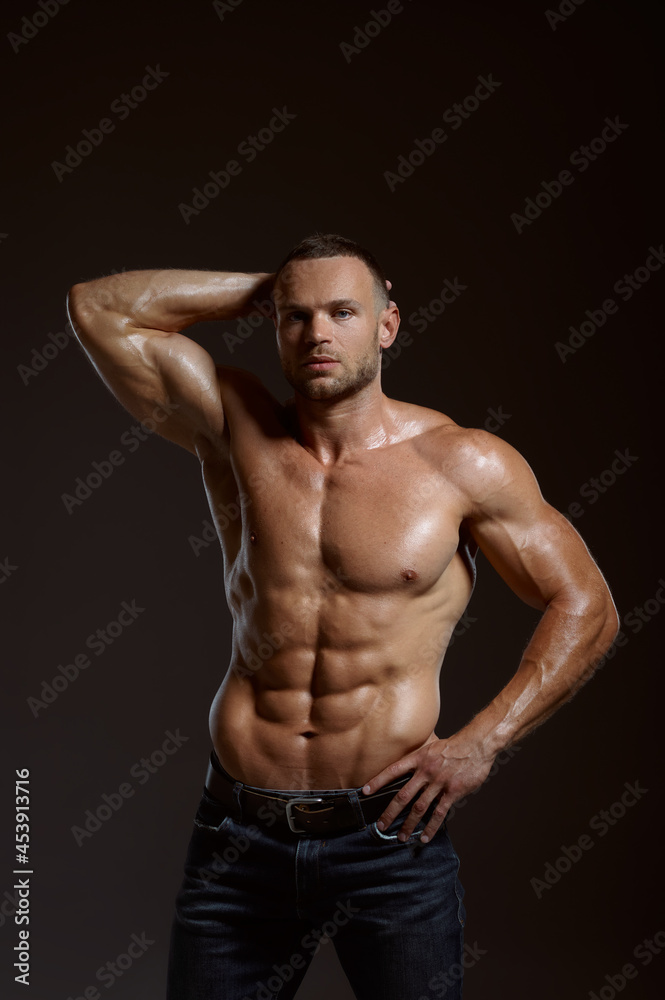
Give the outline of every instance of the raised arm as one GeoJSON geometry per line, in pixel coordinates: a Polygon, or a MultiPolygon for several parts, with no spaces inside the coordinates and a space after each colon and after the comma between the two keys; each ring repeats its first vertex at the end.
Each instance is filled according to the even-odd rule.
{"type": "Polygon", "coordinates": [[[224,414],[217,368],[209,352],[179,331],[199,321],[226,320],[262,313],[257,307],[272,293],[272,274],[167,269],[125,272],[73,285],[68,294],[67,309],[76,337],[107,387],[131,414],[141,421],[158,414],[156,425],[159,434],[197,455],[203,440],[220,445],[224,429],[224,414]]]}

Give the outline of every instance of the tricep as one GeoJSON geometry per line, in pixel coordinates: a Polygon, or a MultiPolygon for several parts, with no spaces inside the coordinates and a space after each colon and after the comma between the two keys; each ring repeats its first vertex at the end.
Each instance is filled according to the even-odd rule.
{"type": "Polygon", "coordinates": [[[104,305],[86,298],[80,291],[81,286],[73,286],[68,297],[68,312],[77,339],[104,383],[125,409],[139,420],[148,422],[163,437],[197,454],[197,441],[202,437],[211,440],[221,439],[224,427],[223,411],[215,363],[207,351],[190,338],[180,333],[134,327],[125,316],[104,305]]]}

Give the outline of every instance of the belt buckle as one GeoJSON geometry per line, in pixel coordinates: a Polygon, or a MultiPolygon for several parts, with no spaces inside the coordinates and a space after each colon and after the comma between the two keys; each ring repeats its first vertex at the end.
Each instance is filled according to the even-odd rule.
{"type": "Polygon", "coordinates": [[[304,829],[298,828],[294,825],[295,820],[290,811],[295,804],[302,803],[323,802],[323,798],[302,797],[300,798],[295,798],[288,801],[286,807],[286,815],[289,827],[292,831],[297,833],[302,832],[308,832],[304,829]]]}

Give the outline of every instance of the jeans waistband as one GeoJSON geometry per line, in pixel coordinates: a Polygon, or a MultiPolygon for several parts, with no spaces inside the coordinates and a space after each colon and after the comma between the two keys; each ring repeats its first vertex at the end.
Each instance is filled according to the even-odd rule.
{"type": "Polygon", "coordinates": [[[224,769],[213,748],[210,757],[205,787],[207,792],[227,806],[236,820],[246,822],[249,817],[276,827],[287,826],[293,832],[325,833],[350,828],[362,829],[367,823],[377,819],[397,790],[411,778],[415,772],[411,771],[369,795],[362,794],[362,787],[323,789],[277,789],[251,785],[238,781],[224,769]]]}
{"type": "MultiPolygon", "coordinates": [[[[209,758],[214,769],[232,785],[240,785],[243,789],[272,796],[277,795],[304,797],[311,796],[347,796],[349,791],[354,791],[360,794],[363,786],[352,786],[348,788],[316,789],[280,789],[255,786],[240,781],[228,773],[222,765],[214,749],[213,749],[209,758]]],[[[382,786],[380,791],[385,793],[386,789],[397,789],[408,782],[415,772],[411,771],[387,785],[382,786]]],[[[373,797],[362,794],[362,801],[373,797]]]]}

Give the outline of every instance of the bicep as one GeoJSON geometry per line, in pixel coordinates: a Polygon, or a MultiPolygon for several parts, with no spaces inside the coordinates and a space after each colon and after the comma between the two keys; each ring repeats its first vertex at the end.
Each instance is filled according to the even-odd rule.
{"type": "Polygon", "coordinates": [[[543,498],[535,476],[525,459],[507,443],[488,435],[481,438],[475,469],[475,478],[469,469],[467,489],[471,501],[467,523],[470,533],[492,566],[522,601],[539,610],[544,610],[551,601],[557,599],[574,610],[581,609],[591,596],[605,589],[604,581],[583,540],[566,518],[543,498]]]}
{"type": "Polygon", "coordinates": [[[180,333],[144,329],[133,326],[122,316],[107,309],[72,308],[70,300],[70,317],[78,340],[104,383],[125,409],[167,439],[197,454],[196,442],[202,437],[214,442],[221,440],[224,428],[223,408],[215,363],[209,353],[194,341],[180,333]]]}

